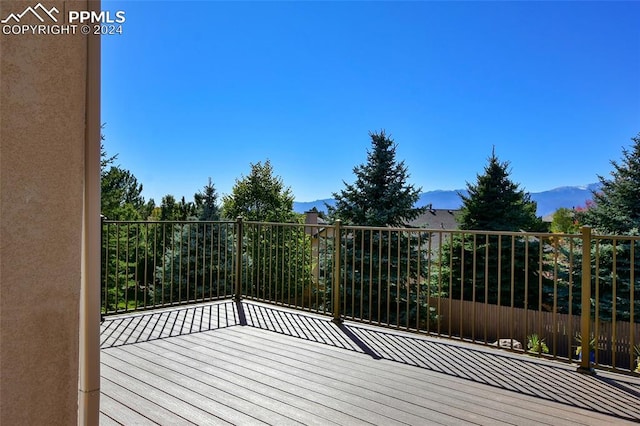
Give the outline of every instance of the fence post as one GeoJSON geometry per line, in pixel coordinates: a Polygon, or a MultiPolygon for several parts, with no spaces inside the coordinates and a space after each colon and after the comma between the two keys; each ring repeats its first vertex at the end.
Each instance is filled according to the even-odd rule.
{"type": "Polygon", "coordinates": [[[591,292],[591,228],[588,226],[581,226],[582,242],[582,269],[581,292],[581,351],[582,357],[577,371],[583,373],[594,374],[594,370],[590,366],[590,346],[591,334],[590,330],[591,292]]]}
{"type": "Polygon", "coordinates": [[[335,220],[334,237],[334,256],[333,263],[332,286],[332,298],[333,322],[338,323],[343,323],[340,314],[340,288],[341,266],[340,262],[341,258],[341,220],[335,220]]]}
{"type": "Polygon", "coordinates": [[[235,290],[234,301],[240,302],[242,298],[242,282],[241,277],[242,273],[243,231],[243,217],[238,215],[236,223],[236,253],[235,276],[235,290]]]}

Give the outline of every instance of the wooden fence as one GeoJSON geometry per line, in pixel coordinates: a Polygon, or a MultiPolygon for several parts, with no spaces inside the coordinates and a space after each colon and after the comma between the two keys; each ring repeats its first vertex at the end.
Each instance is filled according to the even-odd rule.
{"type": "MultiPolygon", "coordinates": [[[[491,344],[505,338],[511,347],[511,340],[521,343],[523,351],[527,350],[528,335],[537,334],[549,347],[549,357],[561,359],[577,359],[576,348],[579,344],[576,337],[580,335],[580,316],[538,311],[467,301],[454,300],[446,298],[435,298],[430,301],[430,306],[435,307],[439,319],[436,325],[432,326],[429,331],[440,335],[468,340],[476,343],[491,344]]],[[[635,369],[635,358],[632,346],[640,343],[640,324],[620,321],[613,322],[591,321],[592,336],[597,336],[593,357],[595,364],[601,367],[613,367],[617,369],[635,369]]]]}

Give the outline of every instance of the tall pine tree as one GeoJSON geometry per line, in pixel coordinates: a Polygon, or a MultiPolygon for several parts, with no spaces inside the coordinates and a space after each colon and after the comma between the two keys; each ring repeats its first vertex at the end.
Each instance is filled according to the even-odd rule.
{"type": "Polygon", "coordinates": [[[511,235],[497,236],[493,231],[543,231],[543,222],[536,214],[536,203],[510,179],[509,163],[500,161],[493,150],[483,174],[477,176],[477,183],[467,183],[468,196],[461,195],[463,205],[460,215],[460,229],[490,232],[479,234],[456,234],[442,247],[440,260],[443,275],[441,282],[450,283],[447,291],[452,298],[519,307],[538,308],[542,305],[548,305],[550,298],[546,279],[542,279],[539,269],[540,240],[511,235]]]}
{"type": "MultiPolygon", "coordinates": [[[[343,295],[345,315],[372,321],[383,322],[415,327],[423,327],[428,319],[426,300],[428,292],[424,280],[428,263],[427,252],[421,248],[428,238],[425,233],[402,231],[367,230],[354,228],[345,231],[339,240],[346,260],[343,266],[343,295]]],[[[336,201],[335,208],[328,207],[331,219],[340,219],[346,225],[360,225],[372,227],[402,227],[427,209],[414,207],[419,197],[420,189],[408,183],[409,174],[403,161],[396,161],[396,143],[382,131],[378,133],[370,133],[372,147],[367,153],[367,163],[354,167],[355,181],[352,185],[345,183],[345,189],[333,194],[336,201]]]]}
{"type": "Polygon", "coordinates": [[[602,176],[598,176],[601,186],[600,190],[593,193],[593,204],[579,216],[581,223],[591,226],[597,231],[604,234],[627,234],[633,231],[637,233],[640,228],[640,133],[635,137],[631,138],[633,144],[630,150],[623,148],[623,157],[620,163],[612,160],[611,163],[614,169],[611,173],[611,179],[606,179],[602,176]]]}
{"type": "Polygon", "coordinates": [[[217,202],[218,196],[215,187],[212,182],[211,178],[209,178],[208,183],[201,192],[197,192],[194,196],[194,200],[198,217],[199,220],[208,221],[212,221],[219,220],[220,216],[220,210],[217,202]]]}
{"type": "MultiPolygon", "coordinates": [[[[637,278],[640,274],[640,241],[636,238],[640,233],[640,132],[630,140],[634,141],[630,149],[622,148],[622,162],[611,161],[613,168],[610,180],[598,175],[601,186],[601,190],[593,193],[593,203],[589,204],[587,209],[578,213],[578,222],[592,227],[596,233],[629,236],[629,238],[606,239],[600,238],[592,242],[591,253],[592,274],[597,277],[598,288],[592,287],[593,299],[598,291],[598,317],[603,320],[629,320],[633,310],[635,322],[640,322],[640,283],[637,278]],[[595,265],[595,258],[599,263],[595,265]]],[[[573,273],[578,292],[581,281],[580,270],[576,268],[573,273]]],[[[581,260],[581,253],[575,253],[575,257],[581,260]]]]}
{"type": "Polygon", "coordinates": [[[529,194],[519,188],[518,184],[514,183],[509,177],[510,173],[508,162],[500,162],[496,155],[494,150],[484,171],[484,175],[477,175],[477,181],[474,185],[467,182],[468,196],[460,195],[463,202],[459,220],[461,229],[495,231],[543,231],[543,224],[540,218],[536,216],[537,205],[531,199],[529,194]]]}
{"type": "Polygon", "coordinates": [[[328,207],[330,215],[341,220],[346,224],[369,226],[402,226],[423,213],[425,208],[414,208],[421,190],[407,183],[409,176],[407,168],[403,161],[396,162],[396,144],[383,130],[379,133],[370,133],[372,144],[371,150],[368,150],[367,163],[354,167],[353,171],[357,180],[352,184],[345,183],[345,189],[332,195],[336,200],[335,207],[328,207]]]}

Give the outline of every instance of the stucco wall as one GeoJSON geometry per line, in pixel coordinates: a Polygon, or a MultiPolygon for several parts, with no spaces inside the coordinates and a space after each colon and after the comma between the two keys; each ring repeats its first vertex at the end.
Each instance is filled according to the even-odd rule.
{"type": "MultiPolygon", "coordinates": [[[[78,389],[79,306],[82,261],[86,76],[87,72],[87,38],[82,35],[10,35],[0,34],[0,425],[71,425],[77,423],[78,389]]],[[[1,0],[0,19],[39,3],[1,0]]],[[[64,1],[42,1],[44,6],[66,10],[64,1]]],[[[25,16],[21,23],[40,23],[32,16],[25,16]]],[[[76,1],[74,7],[86,7],[86,2],[76,1]]]]}

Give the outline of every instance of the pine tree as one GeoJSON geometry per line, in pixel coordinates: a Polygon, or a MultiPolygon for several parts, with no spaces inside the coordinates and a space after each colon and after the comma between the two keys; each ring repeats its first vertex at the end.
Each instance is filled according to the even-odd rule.
{"type": "Polygon", "coordinates": [[[202,192],[199,192],[194,195],[195,204],[199,221],[200,220],[209,221],[215,221],[220,219],[220,210],[217,203],[218,195],[210,177],[208,180],[208,184],[204,187],[202,192]]]}
{"type": "Polygon", "coordinates": [[[336,200],[335,208],[328,206],[330,215],[341,220],[346,224],[370,226],[402,226],[423,213],[426,208],[414,208],[415,203],[419,200],[420,189],[407,183],[409,176],[407,168],[403,161],[396,162],[396,143],[382,131],[378,133],[370,133],[372,144],[371,150],[367,152],[367,163],[354,167],[353,171],[357,180],[352,184],[345,183],[345,189],[332,195],[336,200]]]}
{"type": "Polygon", "coordinates": [[[614,169],[611,173],[611,179],[606,179],[602,176],[598,176],[601,186],[601,190],[593,193],[593,204],[580,215],[581,222],[592,227],[597,231],[604,234],[627,234],[640,228],[640,133],[635,137],[631,138],[633,145],[630,150],[623,148],[623,157],[621,162],[610,161],[614,169]]]}
{"type": "MultiPolygon", "coordinates": [[[[542,279],[542,290],[539,286],[539,260],[540,240],[516,236],[502,236],[489,233],[468,235],[457,234],[443,246],[441,252],[442,277],[441,282],[450,283],[447,292],[455,299],[471,300],[488,303],[534,308],[540,307],[540,293],[542,293],[542,305],[546,304],[550,298],[546,280],[542,279]]],[[[460,228],[465,230],[486,231],[541,231],[543,227],[542,220],[536,216],[536,203],[509,178],[509,162],[500,162],[493,150],[483,174],[478,176],[475,184],[467,184],[469,196],[461,196],[463,203],[460,215],[460,228]]]]}
{"type": "MultiPolygon", "coordinates": [[[[344,265],[344,283],[351,283],[344,286],[344,315],[366,319],[415,327],[417,321],[428,321],[426,299],[428,292],[422,277],[426,276],[427,252],[420,247],[428,238],[425,233],[399,231],[371,231],[355,229],[341,236],[340,243],[346,259],[355,259],[344,265]]],[[[345,189],[333,195],[336,200],[335,208],[328,207],[331,219],[340,219],[345,225],[362,225],[372,227],[402,227],[427,209],[413,207],[419,197],[420,189],[407,183],[409,176],[405,162],[396,160],[396,143],[382,131],[370,134],[372,146],[367,152],[367,163],[354,167],[355,181],[352,185],[345,183],[345,189]]]]}
{"type": "MultiPolygon", "coordinates": [[[[635,322],[640,322],[640,283],[637,279],[640,269],[640,242],[636,238],[640,233],[640,132],[634,137],[630,139],[634,142],[630,149],[622,148],[622,162],[611,161],[613,168],[610,180],[598,175],[601,186],[601,190],[593,193],[593,202],[588,204],[586,209],[579,212],[578,217],[580,222],[593,228],[596,233],[603,234],[625,235],[630,238],[605,239],[600,238],[592,242],[591,251],[592,274],[597,277],[598,288],[592,287],[593,298],[598,291],[599,297],[599,319],[608,320],[615,316],[615,320],[629,320],[633,310],[635,322]],[[595,258],[599,261],[596,271],[595,258]]],[[[580,269],[573,270],[576,291],[580,291],[581,276],[580,269]]],[[[581,254],[576,252],[575,257],[581,259],[581,254]]]]}
{"type": "Polygon", "coordinates": [[[468,196],[460,195],[463,202],[459,220],[461,229],[495,231],[540,231],[544,229],[541,219],[536,216],[537,204],[530,199],[530,195],[519,188],[518,184],[514,183],[509,177],[509,162],[500,162],[493,151],[483,175],[477,175],[477,183],[473,184],[467,183],[468,196]]]}

